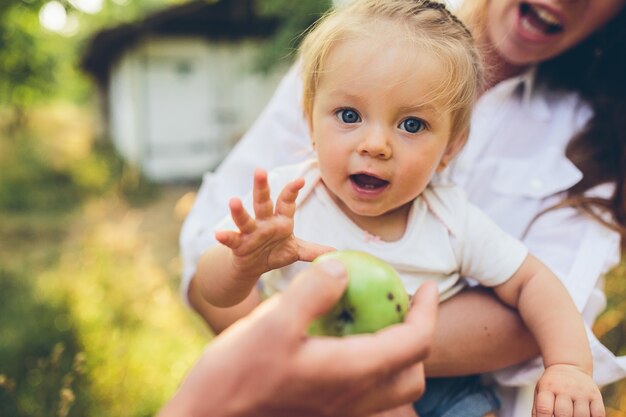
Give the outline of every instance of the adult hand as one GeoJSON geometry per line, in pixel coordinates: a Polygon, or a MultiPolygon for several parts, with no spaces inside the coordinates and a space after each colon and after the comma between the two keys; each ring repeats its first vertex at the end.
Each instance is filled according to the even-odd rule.
{"type": "Polygon", "coordinates": [[[431,283],[424,284],[415,297],[404,323],[392,326],[376,333],[339,338],[306,336],[306,330],[312,320],[326,311],[339,299],[347,284],[345,267],[338,261],[327,261],[313,266],[300,274],[284,292],[271,298],[221,334],[211,343],[183,382],[178,392],[160,412],[159,417],[176,416],[264,417],[295,416],[361,416],[396,407],[413,401],[423,393],[425,384],[422,361],[428,353],[433,337],[438,302],[436,286],[431,283]]]}

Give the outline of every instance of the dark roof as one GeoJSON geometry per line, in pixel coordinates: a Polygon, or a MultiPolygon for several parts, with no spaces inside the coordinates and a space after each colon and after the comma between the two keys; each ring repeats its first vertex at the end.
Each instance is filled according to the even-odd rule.
{"type": "Polygon", "coordinates": [[[81,63],[83,70],[92,75],[99,83],[104,85],[108,80],[110,67],[123,52],[139,40],[151,35],[180,36],[194,35],[214,39],[238,39],[256,37],[267,37],[274,33],[278,26],[278,19],[259,17],[254,10],[254,0],[220,0],[211,2],[206,0],[195,0],[181,5],[168,8],[150,15],[139,21],[120,25],[97,32],[89,41],[81,63]]]}

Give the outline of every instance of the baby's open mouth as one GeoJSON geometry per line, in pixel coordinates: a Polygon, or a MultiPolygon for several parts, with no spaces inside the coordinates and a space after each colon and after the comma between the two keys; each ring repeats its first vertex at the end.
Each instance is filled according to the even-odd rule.
{"type": "Polygon", "coordinates": [[[522,3],[520,6],[520,13],[524,23],[531,26],[536,31],[549,35],[555,34],[562,31],[563,27],[559,18],[547,9],[533,5],[529,3],[522,3]]]}
{"type": "Polygon", "coordinates": [[[374,190],[379,189],[385,187],[389,184],[389,181],[384,180],[371,175],[365,174],[355,174],[350,176],[351,182],[359,188],[366,190],[374,190]]]}

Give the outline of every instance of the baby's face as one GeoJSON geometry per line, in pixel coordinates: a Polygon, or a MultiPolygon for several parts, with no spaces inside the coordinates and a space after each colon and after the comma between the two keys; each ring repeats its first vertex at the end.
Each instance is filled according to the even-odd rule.
{"type": "Polygon", "coordinates": [[[415,53],[416,45],[390,34],[366,39],[357,38],[341,41],[330,52],[317,88],[309,123],[312,142],[317,154],[323,182],[335,200],[345,213],[358,223],[358,218],[392,214],[405,217],[412,201],[426,188],[434,173],[448,162],[454,152],[449,146],[452,121],[449,110],[432,93],[440,89],[443,78],[439,60],[430,53],[415,53]]]}

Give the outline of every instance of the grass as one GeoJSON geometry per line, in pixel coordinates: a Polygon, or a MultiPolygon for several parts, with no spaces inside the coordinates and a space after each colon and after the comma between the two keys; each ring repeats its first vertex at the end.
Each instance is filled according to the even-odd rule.
{"type": "MultiPolygon", "coordinates": [[[[607,308],[594,325],[594,332],[608,349],[620,355],[626,355],[626,259],[623,259],[621,264],[610,273],[606,278],[605,290],[607,295],[607,308]]],[[[626,380],[622,380],[604,388],[603,393],[607,410],[607,417],[626,417],[626,380]]]]}
{"type": "Polygon", "coordinates": [[[0,416],[84,416],[89,415],[152,416],[171,395],[208,340],[209,335],[194,316],[181,305],[176,289],[178,280],[176,234],[180,220],[172,214],[163,221],[171,223],[169,251],[156,251],[152,236],[145,232],[146,213],[161,195],[162,190],[122,163],[108,147],[94,143],[88,113],[72,107],[63,106],[32,112],[28,125],[9,136],[0,134],[0,162],[3,167],[0,187],[0,289],[0,416]]]}

